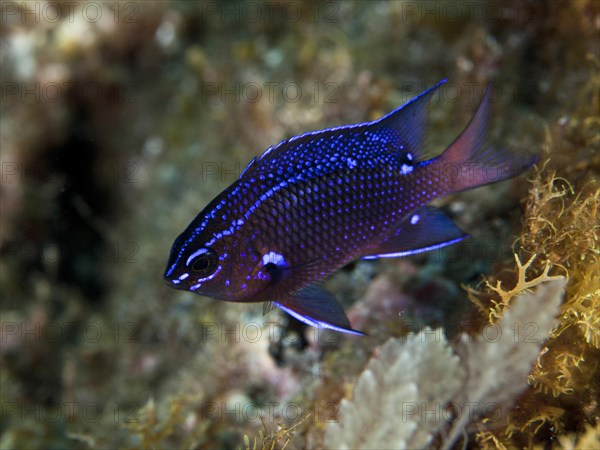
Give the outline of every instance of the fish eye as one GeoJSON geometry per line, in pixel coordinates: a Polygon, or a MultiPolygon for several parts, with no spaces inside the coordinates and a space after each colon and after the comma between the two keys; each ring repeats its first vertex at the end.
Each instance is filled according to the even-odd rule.
{"type": "Polygon", "coordinates": [[[204,248],[197,252],[198,254],[191,259],[188,263],[188,267],[192,267],[190,268],[199,275],[203,277],[207,276],[213,273],[216,269],[218,265],[218,257],[216,253],[213,249],[209,248],[204,248]]]}

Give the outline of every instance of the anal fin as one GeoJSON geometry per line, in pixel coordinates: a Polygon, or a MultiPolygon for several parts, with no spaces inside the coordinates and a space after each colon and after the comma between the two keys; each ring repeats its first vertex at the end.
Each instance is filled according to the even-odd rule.
{"type": "Polygon", "coordinates": [[[365,335],[362,332],[352,329],[351,325],[341,306],[333,295],[316,285],[309,285],[293,294],[284,300],[273,302],[280,308],[292,316],[300,321],[316,328],[329,329],[341,332],[358,335],[365,335]]]}
{"type": "Polygon", "coordinates": [[[362,259],[374,259],[381,258],[402,257],[438,249],[458,242],[469,236],[463,233],[445,213],[437,209],[425,206],[418,209],[404,218],[398,228],[380,242],[377,247],[369,250],[370,254],[366,255],[362,259]]]}
{"type": "Polygon", "coordinates": [[[263,302],[263,315],[265,315],[267,314],[278,306],[275,302],[271,301],[266,301],[268,302],[263,302]]]}

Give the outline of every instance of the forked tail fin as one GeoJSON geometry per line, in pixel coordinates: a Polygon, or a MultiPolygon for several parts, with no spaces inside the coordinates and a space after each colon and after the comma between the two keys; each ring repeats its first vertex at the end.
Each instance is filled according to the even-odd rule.
{"type": "Polygon", "coordinates": [[[525,155],[514,155],[504,149],[486,146],[487,128],[489,115],[490,95],[490,85],[485,94],[474,116],[461,134],[435,161],[437,171],[441,173],[449,184],[450,191],[460,191],[504,180],[518,175],[531,167],[537,160],[537,156],[525,155]]]}

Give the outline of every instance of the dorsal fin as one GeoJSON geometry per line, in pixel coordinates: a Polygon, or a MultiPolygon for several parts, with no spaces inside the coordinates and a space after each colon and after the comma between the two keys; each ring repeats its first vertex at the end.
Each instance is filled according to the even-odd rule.
{"type": "Polygon", "coordinates": [[[448,81],[444,79],[373,123],[373,128],[380,131],[389,130],[397,133],[400,137],[401,145],[405,147],[398,150],[411,155],[410,160],[421,161],[425,159],[426,150],[425,145],[425,136],[427,129],[427,107],[430,100],[435,91],[448,81]]]}
{"type": "MultiPolygon", "coordinates": [[[[253,165],[257,160],[259,158],[255,156],[249,162],[241,172],[238,178],[239,179],[241,179],[244,175],[253,165]]],[[[268,148],[267,152],[269,150],[268,148]]]]}
{"type": "Polygon", "coordinates": [[[243,172],[243,177],[254,177],[257,173],[270,174],[279,179],[320,176],[339,170],[386,165],[396,166],[399,171],[402,164],[421,160],[425,153],[423,146],[426,129],[426,121],[427,105],[432,95],[446,80],[441,81],[395,110],[375,121],[341,126],[309,132],[285,140],[267,150],[243,172]]]}

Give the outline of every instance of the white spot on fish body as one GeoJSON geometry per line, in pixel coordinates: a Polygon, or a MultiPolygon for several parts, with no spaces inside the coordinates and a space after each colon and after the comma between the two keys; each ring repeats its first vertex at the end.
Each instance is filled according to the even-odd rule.
{"type": "Polygon", "coordinates": [[[267,265],[268,263],[272,263],[280,267],[285,267],[286,263],[285,259],[283,255],[272,251],[271,251],[266,254],[262,256],[262,259],[263,265],[267,265]]]}
{"type": "Polygon", "coordinates": [[[420,216],[418,214],[414,214],[411,218],[410,221],[411,225],[414,225],[418,223],[420,219],[420,216]]]}
{"type": "Polygon", "coordinates": [[[406,175],[410,173],[414,170],[414,167],[407,164],[402,164],[400,172],[402,175],[406,175]]]}

